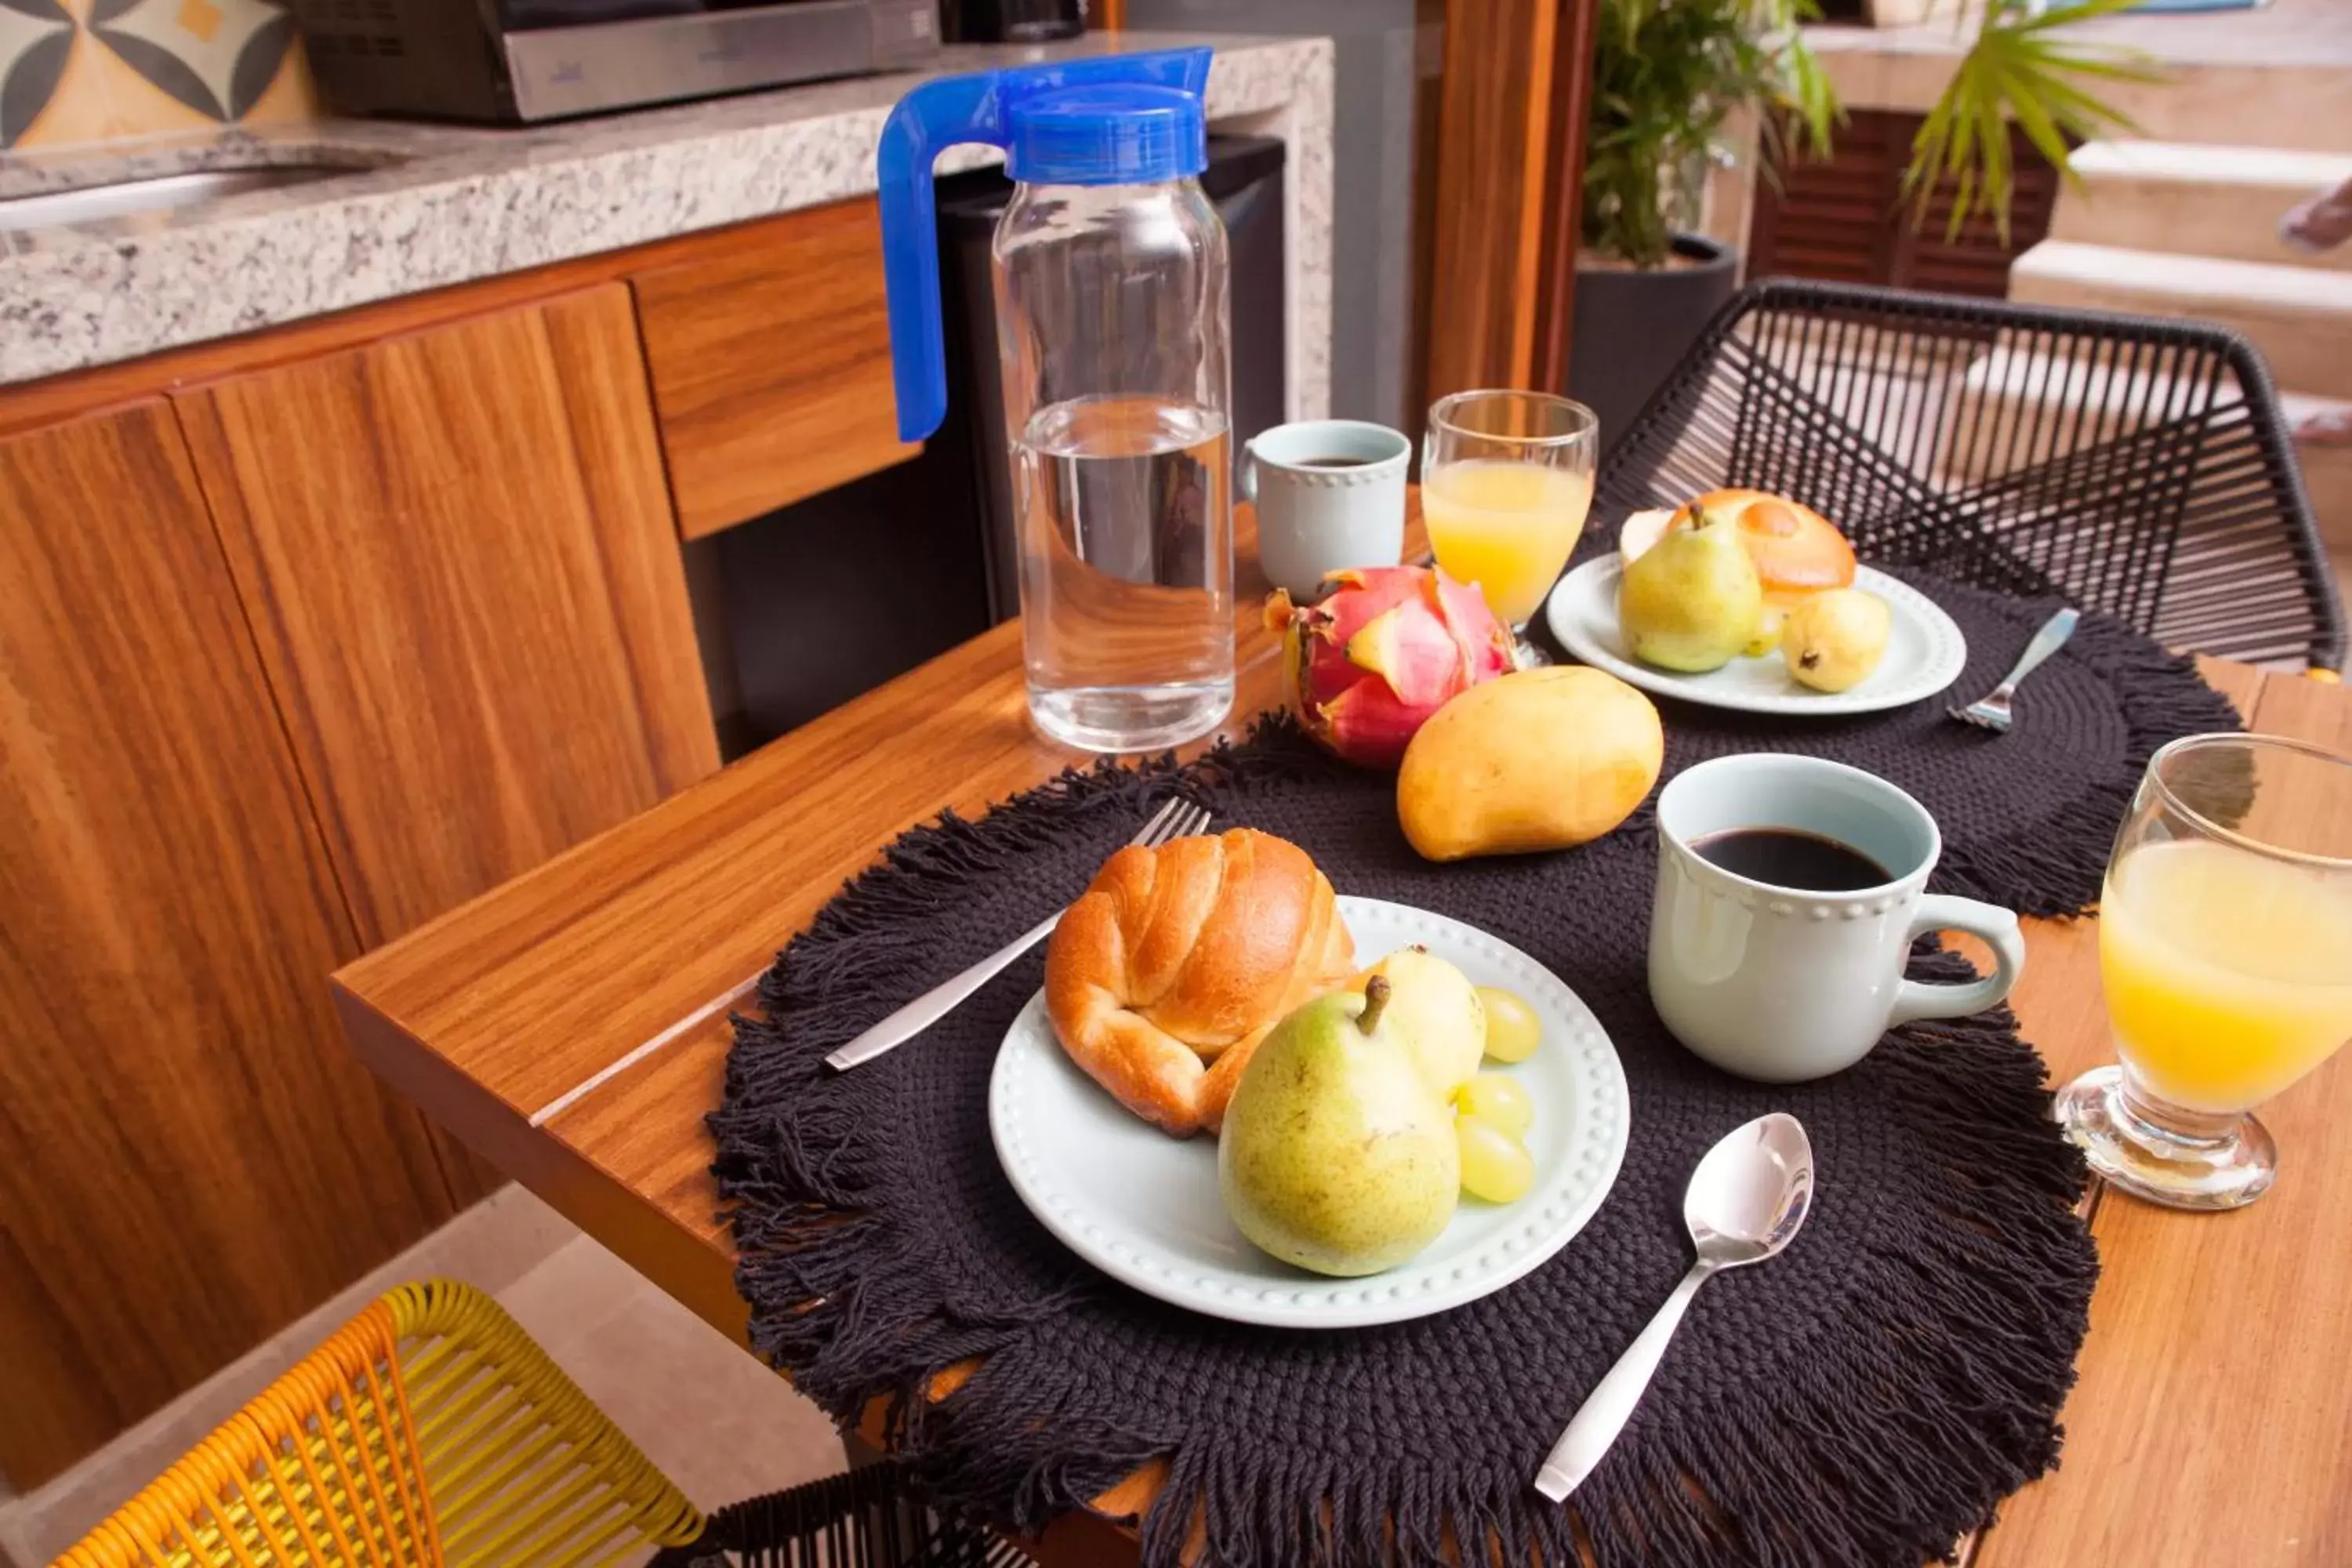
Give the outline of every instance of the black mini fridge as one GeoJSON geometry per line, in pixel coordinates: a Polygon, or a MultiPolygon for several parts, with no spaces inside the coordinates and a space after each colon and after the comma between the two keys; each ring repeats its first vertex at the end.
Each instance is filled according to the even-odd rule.
{"type": "MultiPolygon", "coordinates": [[[[937,181],[950,395],[946,420],[917,458],[713,536],[695,578],[706,661],[730,659],[711,681],[724,744],[730,756],[792,729],[1018,612],[1018,558],[994,326],[989,241],[1013,187],[999,171],[985,169],[937,181]]],[[[1233,450],[1286,417],[1286,384],[1285,144],[1276,138],[1211,135],[1202,184],[1229,231],[1233,450]]]]}

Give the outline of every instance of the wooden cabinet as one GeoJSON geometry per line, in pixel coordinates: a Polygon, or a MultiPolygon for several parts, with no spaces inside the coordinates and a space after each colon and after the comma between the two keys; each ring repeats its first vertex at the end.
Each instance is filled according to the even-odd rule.
{"type": "Polygon", "coordinates": [[[361,950],[172,409],[155,399],[0,439],[0,1471],[29,1487],[236,1356],[455,1212],[457,1195],[420,1115],[382,1090],[341,1045],[324,976],[361,950]]]}
{"type": "Polygon", "coordinates": [[[99,413],[41,424],[1,421],[0,627],[0,1473],[33,1486],[413,1242],[486,1190],[488,1173],[377,1087],[342,1043],[326,979],[343,962],[651,805],[719,763],[627,286],[613,280],[349,341],[99,413]]]}
{"type": "Polygon", "coordinates": [[[719,765],[678,539],[720,526],[898,460],[871,202],[700,235],[0,392],[0,1479],[33,1487],[388,1258],[485,1191],[490,1173],[375,1086],[341,1038],[326,977],[359,954],[635,814],[719,765]]]}
{"type": "Polygon", "coordinates": [[[692,258],[633,275],[649,375],[681,531],[688,539],[711,533],[906,459],[920,448],[898,441],[877,203],[869,197],[748,226],[714,240],[692,258]]]}
{"type": "Polygon", "coordinates": [[[177,397],[215,517],[362,944],[376,945],[624,819],[719,766],[718,752],[625,287],[610,283],[225,381],[177,397]]]}

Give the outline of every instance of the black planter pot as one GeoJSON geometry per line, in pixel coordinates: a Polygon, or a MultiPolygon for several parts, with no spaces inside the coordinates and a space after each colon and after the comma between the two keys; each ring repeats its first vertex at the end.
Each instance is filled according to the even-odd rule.
{"type": "Polygon", "coordinates": [[[1578,265],[1568,394],[1598,415],[1602,453],[1614,447],[1653,395],[1696,340],[1709,320],[1737,289],[1738,253],[1734,247],[1696,236],[1677,235],[1673,248],[1693,264],[1643,271],[1578,265]]]}

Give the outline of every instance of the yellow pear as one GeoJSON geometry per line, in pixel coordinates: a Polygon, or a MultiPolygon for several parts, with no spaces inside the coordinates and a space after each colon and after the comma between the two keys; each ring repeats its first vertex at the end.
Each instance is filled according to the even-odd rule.
{"type": "Polygon", "coordinates": [[[1790,676],[1802,685],[1828,693],[1843,692],[1866,679],[1882,660],[1889,643],[1892,613],[1884,599],[1857,589],[1831,589],[1811,595],[1790,611],[1782,627],[1782,654],[1790,676]]]}
{"type": "Polygon", "coordinates": [[[1647,664],[1683,673],[1705,673],[1730,662],[1758,636],[1763,600],[1761,579],[1729,515],[1712,519],[1695,505],[1679,514],[1656,542],[1623,564],[1618,603],[1620,630],[1633,657],[1647,664]]]}
{"type": "Polygon", "coordinates": [[[1425,1079],[1401,1032],[1384,1018],[1391,994],[1387,978],[1373,976],[1362,996],[1343,990],[1309,1001],[1281,1021],[1248,1058],[1223,1118],[1218,1150],[1220,1190],[1228,1212],[1247,1239],[1276,1258],[1327,1276],[1360,1276],[1391,1268],[1418,1253],[1443,1231],[1455,1211],[1461,1188],[1459,1146],[1451,1110],[1425,1079]]]}

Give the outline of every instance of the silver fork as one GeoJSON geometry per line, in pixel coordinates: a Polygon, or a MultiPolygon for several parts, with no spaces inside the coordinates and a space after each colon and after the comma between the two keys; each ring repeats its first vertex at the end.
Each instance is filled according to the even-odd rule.
{"type": "MultiPolygon", "coordinates": [[[[845,1071],[888,1052],[943,1017],[1015,960],[1050,934],[1061,916],[1058,911],[1011,942],[891,1013],[825,1058],[828,1067],[845,1071]]],[[[1211,820],[1208,810],[1171,798],[1129,841],[1130,846],[1156,847],[1172,839],[1198,834],[1211,820]]]]}
{"type": "Polygon", "coordinates": [[[1948,709],[1950,717],[1997,732],[2007,733],[2013,722],[2011,702],[2020,683],[2069,639],[2080,617],[2074,608],[2065,607],[2056,612],[2042,624],[2003,680],[1990,693],[1974,702],[1948,709]]]}

